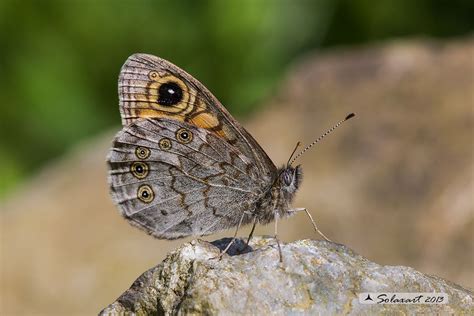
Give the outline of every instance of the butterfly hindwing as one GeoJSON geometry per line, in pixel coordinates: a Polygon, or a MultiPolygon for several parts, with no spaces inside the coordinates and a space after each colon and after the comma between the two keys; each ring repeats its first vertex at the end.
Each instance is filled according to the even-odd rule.
{"type": "MultiPolygon", "coordinates": [[[[209,130],[197,127],[185,122],[167,118],[136,119],[117,134],[108,158],[109,170],[109,181],[113,198],[125,218],[158,238],[172,239],[192,235],[205,235],[237,225],[244,211],[250,209],[259,196],[261,188],[265,185],[261,179],[256,165],[236,148],[209,130]]],[[[250,217],[246,217],[243,223],[250,221],[250,217]]]]}

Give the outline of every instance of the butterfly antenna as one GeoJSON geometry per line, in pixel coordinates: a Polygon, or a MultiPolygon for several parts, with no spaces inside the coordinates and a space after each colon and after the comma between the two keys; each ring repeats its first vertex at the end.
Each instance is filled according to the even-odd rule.
{"type": "Polygon", "coordinates": [[[305,148],[290,161],[288,165],[292,165],[294,161],[295,161],[308,150],[320,141],[343,123],[348,120],[354,117],[355,115],[354,113],[350,113],[342,120],[328,130],[305,148]]]}
{"type": "Polygon", "coordinates": [[[295,147],[288,160],[287,165],[288,167],[290,164],[290,162],[297,149],[298,149],[301,144],[301,143],[302,142],[298,141],[295,147]]]}

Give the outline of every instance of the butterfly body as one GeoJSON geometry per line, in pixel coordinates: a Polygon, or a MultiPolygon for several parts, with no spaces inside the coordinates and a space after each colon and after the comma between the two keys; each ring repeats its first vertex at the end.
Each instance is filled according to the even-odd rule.
{"type": "Polygon", "coordinates": [[[300,166],[295,167],[287,166],[277,169],[264,151],[247,131],[238,123],[206,88],[190,75],[167,61],[151,55],[135,54],[128,59],[122,68],[119,80],[120,111],[124,128],[116,135],[108,160],[111,194],[121,213],[128,221],[158,238],[172,239],[195,235],[205,235],[246,224],[259,222],[265,224],[279,218],[289,216],[290,203],[301,182],[302,175],[300,166]]]}
{"type": "Polygon", "coordinates": [[[298,188],[302,180],[302,171],[300,165],[295,168],[288,166],[284,166],[277,171],[278,178],[274,179],[271,187],[267,189],[258,201],[257,206],[254,212],[255,216],[260,224],[267,224],[275,220],[275,214],[280,218],[284,218],[293,214],[288,212],[291,208],[291,203],[298,188]]]}

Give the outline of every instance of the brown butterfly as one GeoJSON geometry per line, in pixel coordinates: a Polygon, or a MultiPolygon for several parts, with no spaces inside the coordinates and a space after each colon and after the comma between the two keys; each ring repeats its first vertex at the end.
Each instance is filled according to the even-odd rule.
{"type": "Polygon", "coordinates": [[[324,134],[283,167],[278,169],[257,142],[229,113],[223,106],[202,84],[180,68],[163,59],[148,54],[134,54],[128,58],[121,70],[119,80],[120,110],[123,128],[116,136],[108,160],[111,194],[121,213],[130,223],[161,239],[173,239],[193,235],[201,236],[236,227],[234,237],[223,252],[227,251],[235,239],[240,226],[253,223],[250,239],[257,223],[265,224],[275,220],[275,234],[281,259],[281,249],[277,237],[277,219],[290,216],[299,211],[305,211],[310,218],[315,229],[319,232],[309,212],[303,208],[291,209],[290,204],[301,183],[302,171],[300,166],[291,166],[295,159],[344,121],[351,118],[352,113],[324,134]]]}

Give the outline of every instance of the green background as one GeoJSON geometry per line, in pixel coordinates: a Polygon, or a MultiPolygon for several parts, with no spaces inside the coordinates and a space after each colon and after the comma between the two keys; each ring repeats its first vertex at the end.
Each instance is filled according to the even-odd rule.
{"type": "Polygon", "coordinates": [[[310,0],[172,1],[0,1],[0,92],[2,113],[0,119],[0,198],[5,196],[48,161],[64,153],[76,143],[120,123],[117,96],[117,80],[119,69],[128,56],[136,52],[146,52],[168,59],[199,79],[238,117],[249,115],[276,86],[288,66],[300,56],[312,50],[331,47],[355,45],[395,38],[409,37],[452,37],[472,33],[474,17],[474,1],[457,1],[401,0],[397,1],[341,0],[310,0]]]}

